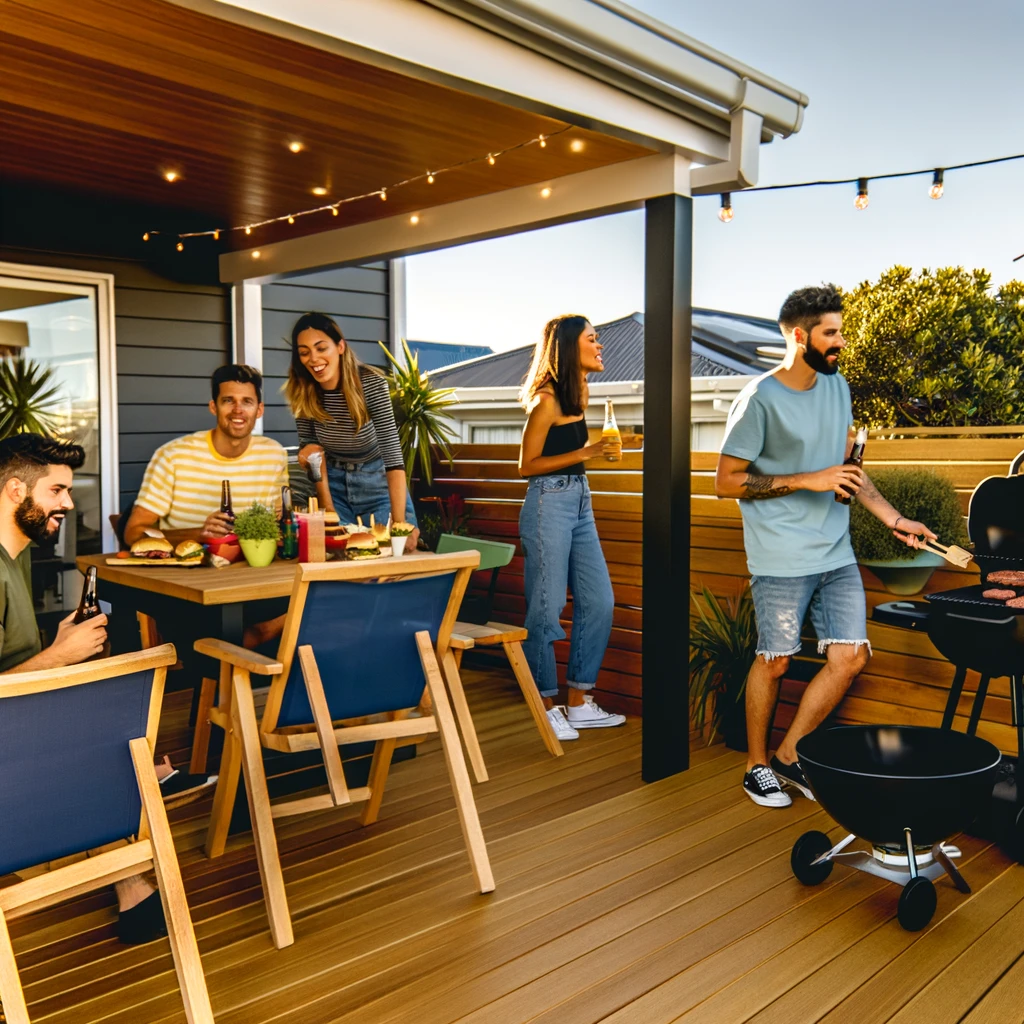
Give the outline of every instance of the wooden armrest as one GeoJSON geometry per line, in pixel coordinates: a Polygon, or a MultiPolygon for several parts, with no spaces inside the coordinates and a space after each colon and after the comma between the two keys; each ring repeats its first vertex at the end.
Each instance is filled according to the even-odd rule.
{"type": "Polygon", "coordinates": [[[280,674],[283,670],[283,666],[280,662],[239,646],[215,638],[204,638],[194,642],[194,650],[199,653],[248,671],[254,674],[270,676],[280,674]]]}
{"type": "Polygon", "coordinates": [[[451,648],[464,650],[473,648],[476,642],[470,637],[452,632],[449,642],[451,648]]]}

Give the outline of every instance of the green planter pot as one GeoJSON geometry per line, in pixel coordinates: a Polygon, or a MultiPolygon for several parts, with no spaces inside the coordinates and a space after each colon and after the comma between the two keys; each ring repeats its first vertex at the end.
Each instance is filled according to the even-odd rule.
{"type": "Polygon", "coordinates": [[[860,564],[866,566],[881,582],[889,592],[902,596],[918,594],[923,590],[936,568],[945,562],[941,556],[928,551],[918,551],[913,558],[905,560],[860,560],[860,564]]]}
{"type": "Polygon", "coordinates": [[[239,544],[249,565],[255,567],[265,567],[271,564],[277,554],[277,540],[272,538],[259,540],[245,539],[240,539],[239,544]]]}

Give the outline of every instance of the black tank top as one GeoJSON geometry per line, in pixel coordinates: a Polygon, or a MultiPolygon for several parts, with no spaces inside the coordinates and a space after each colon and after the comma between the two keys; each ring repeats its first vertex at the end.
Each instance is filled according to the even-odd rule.
{"type": "MultiPolygon", "coordinates": [[[[542,457],[561,455],[585,447],[588,443],[589,436],[584,418],[567,423],[551,426],[548,431],[542,451],[542,457]]],[[[585,475],[585,466],[582,461],[554,472],[536,474],[540,476],[585,475]]]]}

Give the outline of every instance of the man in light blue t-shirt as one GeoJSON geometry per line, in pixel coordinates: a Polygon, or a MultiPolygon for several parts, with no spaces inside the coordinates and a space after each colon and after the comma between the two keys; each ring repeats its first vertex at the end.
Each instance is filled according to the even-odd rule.
{"type": "Polygon", "coordinates": [[[797,761],[796,742],[817,727],[834,708],[870,657],[863,586],[849,537],[849,507],[835,498],[853,496],[909,546],[916,547],[920,536],[936,537],[923,523],[907,520],[881,496],[860,467],[843,464],[850,451],[851,404],[848,384],[838,372],[838,357],[846,343],[842,336],[842,297],[834,285],[797,290],[785,300],[778,319],[788,350],[780,366],[744,387],[731,408],[716,477],[717,496],[739,499],[758,630],[757,656],[746,681],[748,760],[743,789],[756,804],[778,807],[792,802],[779,783],[794,787],[814,799],[797,761]],[[801,642],[801,628],[808,610],[826,663],[806,688],[791,725],[771,762],[767,756],[768,731],[780,683],[801,642]]]}

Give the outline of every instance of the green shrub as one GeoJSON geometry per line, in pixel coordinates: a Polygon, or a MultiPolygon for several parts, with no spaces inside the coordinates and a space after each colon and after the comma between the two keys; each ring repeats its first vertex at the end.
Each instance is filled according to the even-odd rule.
{"type": "MultiPolygon", "coordinates": [[[[969,539],[956,490],[951,482],[929,470],[916,468],[891,468],[871,471],[870,477],[877,489],[904,518],[924,523],[936,533],[941,543],[964,545],[969,539]]],[[[894,537],[892,531],[858,502],[854,501],[851,507],[850,531],[854,552],[859,560],[911,560],[917,552],[894,537]]]]}
{"type": "Polygon", "coordinates": [[[865,282],[844,295],[843,332],[848,344],[840,358],[841,369],[850,386],[854,418],[874,427],[1005,425],[1024,423],[1024,282],[1012,281],[993,291],[988,271],[946,267],[914,274],[909,268],[894,265],[875,282],[865,282]]]}
{"type": "Polygon", "coordinates": [[[234,522],[233,531],[240,539],[259,540],[277,540],[279,536],[279,529],[278,522],[273,510],[254,502],[250,507],[237,514],[234,522]]]}

